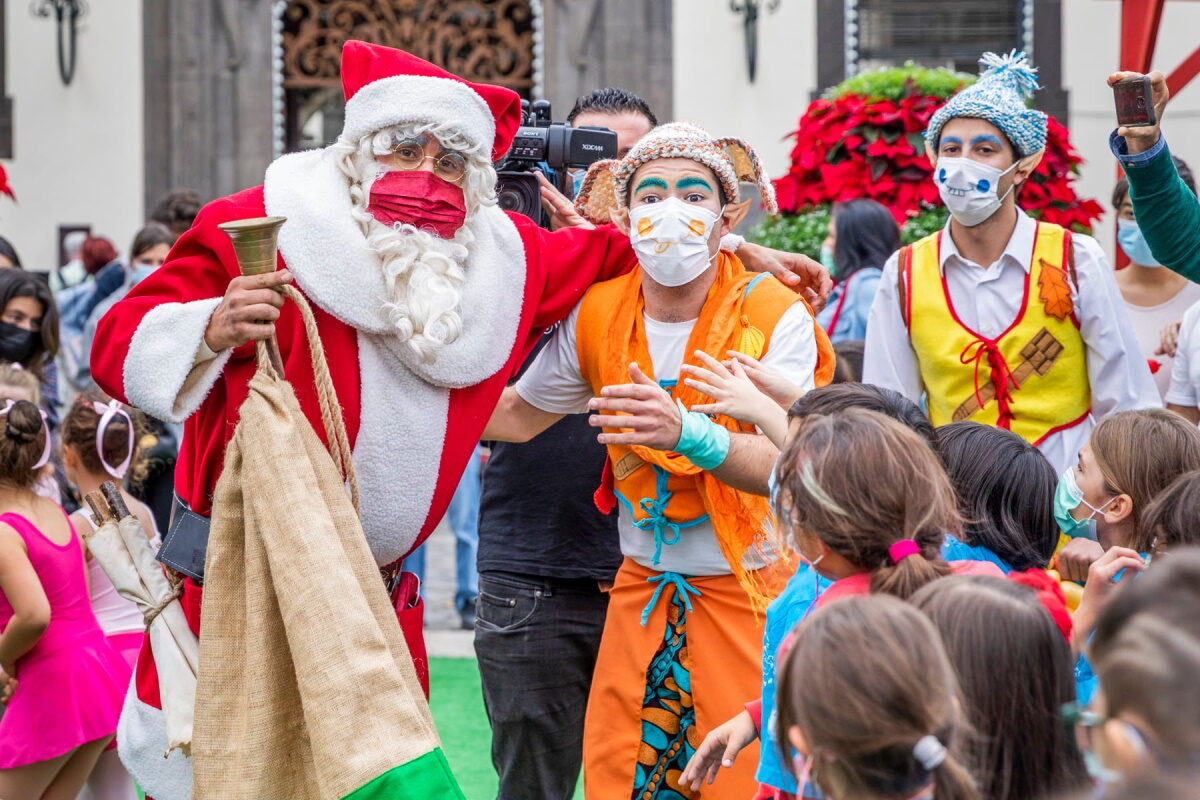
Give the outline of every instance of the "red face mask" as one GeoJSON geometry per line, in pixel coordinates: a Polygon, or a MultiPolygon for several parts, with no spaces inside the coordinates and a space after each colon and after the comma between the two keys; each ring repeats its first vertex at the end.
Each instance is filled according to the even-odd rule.
{"type": "Polygon", "coordinates": [[[390,226],[398,222],[429,230],[442,239],[450,239],[465,221],[466,213],[464,193],[461,188],[440,178],[430,171],[394,171],[384,173],[372,183],[367,210],[381,223],[390,226]]]}

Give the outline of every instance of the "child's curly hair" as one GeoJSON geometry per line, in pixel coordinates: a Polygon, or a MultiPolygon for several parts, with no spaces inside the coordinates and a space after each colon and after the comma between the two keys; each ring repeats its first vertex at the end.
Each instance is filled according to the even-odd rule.
{"type": "Polygon", "coordinates": [[[96,410],[95,404],[106,405],[110,402],[109,398],[97,392],[84,392],[77,397],[62,422],[61,433],[62,444],[71,446],[78,456],[84,467],[91,472],[108,474],[115,479],[120,478],[111,471],[132,453],[130,471],[125,477],[132,483],[139,483],[144,477],[146,466],[137,459],[138,444],[142,435],[147,432],[144,418],[138,410],[128,406],[121,406],[132,421],[132,427],[124,416],[115,415],[105,429],[104,435],[102,463],[97,442],[97,433],[102,414],[96,410]]]}

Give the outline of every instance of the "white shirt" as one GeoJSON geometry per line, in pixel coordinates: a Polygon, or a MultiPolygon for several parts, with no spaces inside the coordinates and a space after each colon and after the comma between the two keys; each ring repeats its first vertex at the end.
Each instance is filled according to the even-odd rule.
{"type": "Polygon", "coordinates": [[[1165,398],[1169,404],[1187,407],[1200,407],[1200,303],[1196,303],[1183,315],[1170,380],[1170,386],[1165,398]]]}
{"type": "Polygon", "coordinates": [[[1200,299],[1200,286],[1189,281],[1171,298],[1163,303],[1152,306],[1140,306],[1125,302],[1135,336],[1148,365],[1151,361],[1158,363],[1158,370],[1152,372],[1152,377],[1161,397],[1165,398],[1171,379],[1173,360],[1171,356],[1155,353],[1161,342],[1161,331],[1166,326],[1180,321],[1187,310],[1200,299]]]}
{"type": "MultiPolygon", "coordinates": [[[[577,305],[515,386],[518,394],[531,405],[551,413],[574,414],[586,411],[590,399],[595,396],[591,386],[581,375],[576,344],[577,305]]],[[[654,564],[655,540],[653,532],[635,528],[629,508],[619,502],[618,523],[622,553],[647,568],[693,576],[728,574],[730,569],[717,543],[711,523],[707,521],[681,530],[678,542],[663,546],[659,562],[654,564]]],[[[764,366],[779,373],[806,390],[813,388],[817,354],[812,317],[802,303],[796,303],[783,314],[771,335],[768,349],[761,359],[764,366]]],[[[659,382],[678,380],[688,340],[696,321],[665,323],[643,316],[654,375],[659,382]]],[[[761,562],[751,559],[746,562],[748,566],[762,566],[761,562]]]]}
{"type": "MultiPolygon", "coordinates": [[[[1049,436],[1038,447],[1059,473],[1076,462],[1079,449],[1086,443],[1096,419],[1118,411],[1162,406],[1161,400],[1135,336],[1109,264],[1096,240],[1076,233],[1072,237],[1078,286],[1073,303],[1087,351],[1086,362],[1092,398],[1092,414],[1084,423],[1049,436]]],[[[948,285],[950,299],[963,323],[985,336],[994,337],[1004,332],[1020,312],[1037,223],[1019,209],[1017,223],[1004,252],[996,262],[984,268],[960,256],[951,236],[949,222],[943,236],[940,267],[948,285]]],[[[897,282],[897,253],[887,261],[869,319],[865,346],[863,381],[896,390],[918,403],[925,391],[909,334],[900,312],[897,282]]]]}

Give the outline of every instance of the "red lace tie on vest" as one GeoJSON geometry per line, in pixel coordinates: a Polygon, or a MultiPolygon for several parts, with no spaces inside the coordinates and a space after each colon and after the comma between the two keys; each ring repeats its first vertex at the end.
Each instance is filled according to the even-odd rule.
{"type": "Polygon", "coordinates": [[[960,355],[960,363],[974,366],[973,383],[975,397],[981,409],[986,405],[981,393],[980,374],[981,363],[986,359],[989,371],[989,379],[993,386],[998,409],[997,427],[1010,430],[1013,417],[1011,409],[1012,395],[1011,390],[1021,388],[995,341],[980,337],[967,346],[960,355]]]}

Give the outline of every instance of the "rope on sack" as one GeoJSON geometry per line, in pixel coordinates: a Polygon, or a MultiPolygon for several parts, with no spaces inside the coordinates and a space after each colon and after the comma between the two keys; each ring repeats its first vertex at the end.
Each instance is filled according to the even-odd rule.
{"type": "Polygon", "coordinates": [[[170,603],[181,598],[183,594],[183,576],[173,570],[165,570],[166,574],[172,590],[155,606],[144,612],[145,628],[145,633],[149,635],[152,623],[170,603]]]}
{"type": "MultiPolygon", "coordinates": [[[[350,488],[351,498],[356,513],[361,517],[359,487],[352,460],[352,453],[341,409],[329,370],[312,309],[305,297],[294,286],[286,285],[282,287],[284,294],[296,304],[302,318],[311,356],[311,360],[322,421],[327,436],[330,455],[350,488]]],[[[259,342],[260,352],[266,344],[259,342]]]]}

